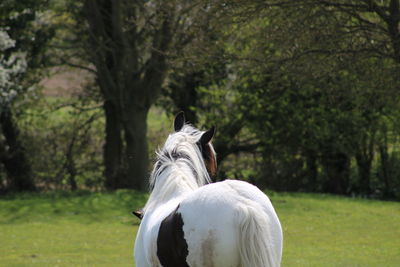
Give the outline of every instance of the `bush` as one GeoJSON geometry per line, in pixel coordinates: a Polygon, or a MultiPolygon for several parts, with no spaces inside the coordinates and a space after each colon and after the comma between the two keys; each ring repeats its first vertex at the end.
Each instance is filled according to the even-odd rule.
{"type": "Polygon", "coordinates": [[[96,104],[78,99],[73,99],[50,97],[46,97],[41,100],[30,107],[27,110],[19,119],[19,123],[25,146],[32,165],[35,181],[39,188],[46,189],[64,189],[69,188],[73,190],[80,188],[98,188],[102,186],[103,180],[102,150],[104,137],[104,121],[102,118],[102,109],[98,108],[90,108],[96,104]]]}

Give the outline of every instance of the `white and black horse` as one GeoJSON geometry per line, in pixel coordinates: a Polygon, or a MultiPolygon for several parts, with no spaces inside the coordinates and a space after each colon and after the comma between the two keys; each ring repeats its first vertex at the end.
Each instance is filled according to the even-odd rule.
{"type": "Polygon", "coordinates": [[[190,125],[185,123],[184,114],[180,113],[176,116],[174,124],[175,132],[169,135],[164,146],[157,154],[157,160],[150,178],[151,194],[143,210],[143,217],[137,234],[134,251],[136,267],[182,267],[187,266],[196,267],[257,267],[280,266],[282,251],[282,231],[280,223],[275,211],[268,197],[256,187],[246,182],[234,180],[226,180],[222,182],[212,183],[210,177],[216,172],[216,160],[214,150],[210,142],[214,134],[214,128],[204,132],[197,129],[190,125]]]}

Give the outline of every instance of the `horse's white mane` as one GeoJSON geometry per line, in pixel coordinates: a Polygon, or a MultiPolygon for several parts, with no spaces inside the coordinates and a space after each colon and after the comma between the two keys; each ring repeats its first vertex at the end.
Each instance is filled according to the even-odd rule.
{"type": "MultiPolygon", "coordinates": [[[[212,181],[206,167],[201,151],[197,143],[204,132],[199,130],[188,124],[185,124],[180,131],[170,134],[167,139],[162,149],[157,151],[157,159],[150,177],[150,185],[152,191],[144,210],[149,210],[156,205],[167,200],[175,193],[181,191],[191,191],[212,181]]],[[[215,155],[215,151],[210,143],[212,153],[215,155]]]]}

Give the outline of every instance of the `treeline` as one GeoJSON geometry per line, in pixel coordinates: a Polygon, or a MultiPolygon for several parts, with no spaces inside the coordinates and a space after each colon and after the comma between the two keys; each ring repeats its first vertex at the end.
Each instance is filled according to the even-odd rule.
{"type": "Polygon", "coordinates": [[[400,0],[372,1],[357,0],[241,1],[113,1],[109,0],[9,1],[0,3],[1,65],[0,141],[1,189],[13,191],[60,188],[116,189],[121,188],[145,189],[155,143],[165,139],[148,127],[148,115],[152,106],[171,115],[183,109],[189,121],[200,127],[217,125],[217,134],[214,143],[220,166],[218,179],[232,178],[245,179],[272,190],[322,192],[384,198],[400,198],[399,106],[400,28],[400,0]],[[81,69],[89,79],[77,96],[53,100],[39,92],[38,85],[48,71],[67,67],[81,69]]]}

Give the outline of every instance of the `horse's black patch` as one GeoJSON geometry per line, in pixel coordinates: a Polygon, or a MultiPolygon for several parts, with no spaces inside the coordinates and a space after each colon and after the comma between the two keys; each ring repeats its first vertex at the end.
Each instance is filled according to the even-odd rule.
{"type": "Polygon", "coordinates": [[[188,247],[185,239],[184,238],[183,226],[183,222],[181,214],[177,212],[179,205],[176,209],[162,221],[159,231],[157,241],[157,255],[159,259],[162,266],[167,267],[189,267],[186,261],[186,258],[188,254],[188,247]]]}

